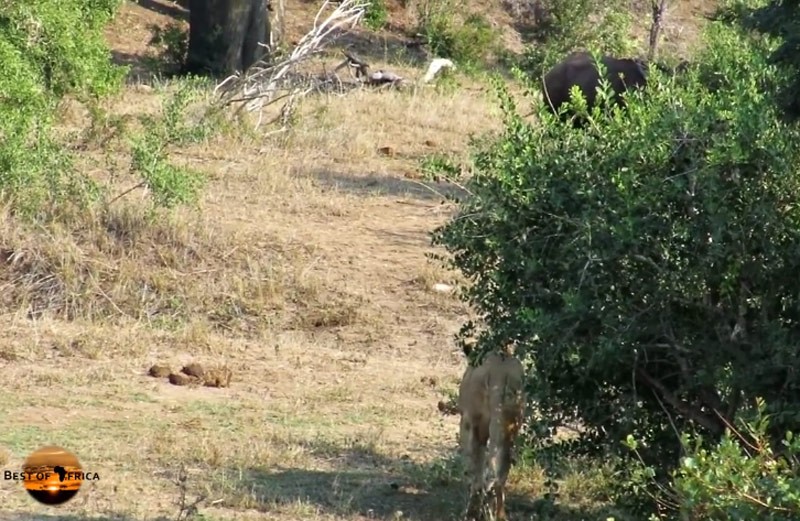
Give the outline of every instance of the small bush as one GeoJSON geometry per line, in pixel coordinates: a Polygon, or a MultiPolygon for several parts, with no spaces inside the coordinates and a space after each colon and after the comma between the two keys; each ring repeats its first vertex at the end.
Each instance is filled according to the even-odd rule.
{"type": "MultiPolygon", "coordinates": [[[[736,426],[727,429],[720,442],[709,444],[702,436],[686,434],[682,435],[681,442],[685,453],[678,467],[672,474],[673,485],[669,489],[654,487],[649,478],[655,474],[654,469],[639,465],[633,474],[638,477],[632,486],[653,489],[666,512],[650,519],[701,519],[711,521],[747,521],[752,520],[777,521],[792,521],[800,518],[800,441],[789,430],[779,441],[779,447],[773,447],[769,430],[769,418],[763,400],[756,400],[752,420],[739,419],[736,426]]],[[[633,451],[637,451],[637,442],[629,438],[627,445],[633,451]]]]}
{"type": "Polygon", "coordinates": [[[461,17],[457,13],[464,13],[464,6],[457,0],[424,0],[418,6],[419,13],[418,32],[424,35],[430,50],[434,56],[451,59],[468,70],[485,62],[495,51],[497,35],[486,20],[479,14],[471,14],[461,17]]]}
{"type": "Polygon", "coordinates": [[[370,0],[363,17],[365,26],[373,30],[379,30],[384,28],[388,22],[389,17],[389,13],[386,5],[385,0],[370,0]]]}
{"type": "Polygon", "coordinates": [[[440,154],[432,154],[423,158],[421,162],[421,168],[423,175],[426,180],[434,180],[438,181],[441,177],[447,180],[456,179],[460,176],[462,170],[460,165],[456,163],[448,156],[440,154]]]}
{"type": "Polygon", "coordinates": [[[703,448],[702,438],[685,437],[684,442],[687,446],[694,445],[692,452],[683,459],[675,477],[675,491],[679,501],[681,514],[690,518],[717,521],[739,520],[790,521],[800,519],[800,468],[797,458],[800,454],[800,442],[788,432],[784,440],[783,455],[778,458],[768,444],[766,425],[761,426],[755,425],[756,445],[749,447],[728,432],[716,447],[709,449],[703,448]]]}
{"type": "Polygon", "coordinates": [[[189,36],[188,30],[182,25],[174,22],[162,27],[153,24],[150,28],[152,36],[148,44],[156,49],[155,53],[151,52],[148,58],[150,64],[150,68],[155,72],[161,72],[176,73],[180,71],[186,61],[186,57],[188,52],[189,36]]]}
{"type": "Polygon", "coordinates": [[[132,170],[141,176],[144,184],[150,189],[156,205],[166,207],[195,202],[205,183],[205,177],[200,173],[184,167],[177,166],[169,161],[168,147],[200,141],[207,138],[215,131],[213,114],[202,114],[198,121],[191,123],[187,121],[187,108],[199,92],[193,80],[184,80],[175,94],[165,102],[161,116],[156,118],[150,117],[141,118],[145,129],[132,139],[132,170]]]}
{"type": "Polygon", "coordinates": [[[537,77],[571,52],[580,48],[593,48],[605,54],[624,56],[630,54],[634,49],[634,43],[629,36],[631,18],[628,3],[617,0],[602,2],[595,0],[547,0],[544,4],[548,15],[534,32],[534,42],[526,48],[521,63],[521,69],[537,77]]]}

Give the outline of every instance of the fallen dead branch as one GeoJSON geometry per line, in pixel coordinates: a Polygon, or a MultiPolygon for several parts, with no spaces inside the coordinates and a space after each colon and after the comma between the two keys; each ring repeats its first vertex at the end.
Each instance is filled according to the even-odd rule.
{"type": "MultiPolygon", "coordinates": [[[[280,57],[267,52],[267,58],[257,63],[242,73],[231,75],[215,87],[216,106],[223,107],[239,104],[236,111],[259,112],[256,128],[261,126],[264,108],[279,102],[283,103],[277,116],[267,124],[281,123],[278,133],[287,129],[298,99],[314,91],[343,93],[366,86],[382,88],[402,87],[411,83],[394,72],[380,69],[370,73],[370,65],[350,51],[343,51],[345,59],[330,72],[324,71],[320,74],[312,74],[299,71],[300,65],[323,51],[325,47],[344,33],[355,27],[363,16],[368,0],[342,0],[323,22],[318,22],[331,4],[330,0],[325,1],[315,17],[312,29],[300,40],[291,52],[280,57]],[[351,72],[351,79],[345,81],[337,74],[345,67],[351,72]]],[[[455,68],[450,60],[438,58],[432,61],[421,83],[427,83],[444,67],[455,68]]],[[[269,46],[263,45],[269,51],[269,46]]]]}
{"type": "Polygon", "coordinates": [[[333,74],[320,77],[297,72],[299,65],[319,53],[335,38],[356,25],[363,15],[367,4],[366,0],[343,0],[320,24],[320,19],[331,4],[329,0],[325,0],[314,20],[312,29],[301,39],[292,51],[282,59],[270,55],[270,49],[266,44],[268,58],[255,64],[242,73],[231,75],[215,87],[215,94],[219,95],[217,103],[222,106],[240,103],[237,113],[244,109],[250,112],[258,110],[260,114],[257,128],[261,123],[261,110],[266,106],[279,101],[284,103],[277,118],[270,123],[279,121],[286,126],[294,110],[296,98],[317,89],[321,89],[342,82],[333,74]]]}

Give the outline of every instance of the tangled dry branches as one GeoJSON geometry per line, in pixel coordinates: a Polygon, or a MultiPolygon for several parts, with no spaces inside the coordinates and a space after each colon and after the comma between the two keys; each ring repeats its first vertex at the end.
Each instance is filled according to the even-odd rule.
{"type": "Polygon", "coordinates": [[[215,89],[215,94],[219,94],[218,104],[222,106],[241,104],[237,110],[259,111],[259,119],[255,127],[261,126],[262,109],[268,105],[282,101],[283,105],[278,116],[269,123],[281,122],[285,128],[293,112],[297,98],[309,93],[340,82],[335,74],[319,76],[306,75],[297,71],[299,65],[322,51],[324,47],[345,31],[351,29],[359,22],[365,11],[367,0],[344,0],[320,23],[321,16],[331,5],[329,0],[325,0],[314,20],[313,27],[298,43],[289,55],[278,61],[272,55],[268,59],[273,62],[262,61],[252,66],[242,73],[235,74],[222,81],[215,89]]]}

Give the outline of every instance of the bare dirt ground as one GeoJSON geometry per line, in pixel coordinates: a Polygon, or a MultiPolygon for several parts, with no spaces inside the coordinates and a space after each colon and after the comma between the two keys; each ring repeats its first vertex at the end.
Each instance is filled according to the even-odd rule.
{"type": "MultiPolygon", "coordinates": [[[[432,285],[455,278],[429,259],[429,233],[453,211],[438,194],[455,187],[419,181],[419,161],[429,153],[464,154],[470,135],[496,130],[500,123],[494,103],[483,87],[466,82],[454,92],[357,92],[344,99],[322,97],[305,102],[296,126],[286,135],[268,138],[227,134],[175,152],[177,157],[211,176],[198,212],[186,210],[157,230],[135,234],[141,219],[134,204],[121,205],[105,228],[58,236],[48,232],[23,233],[1,212],[0,229],[30,266],[61,281],[60,305],[74,310],[71,317],[42,313],[32,320],[26,310],[0,316],[0,467],[15,470],[30,451],[50,443],[75,451],[86,470],[99,473],[99,482],[85,482],[78,498],[55,509],[32,502],[19,483],[0,480],[0,520],[175,519],[181,488],[192,498],[204,494],[197,519],[349,520],[376,519],[455,520],[464,504],[461,477],[454,461],[458,419],[440,415],[436,403],[454,393],[465,363],[451,338],[470,313],[454,296],[433,292],[432,285]],[[229,368],[234,374],[229,388],[175,386],[146,374],[156,362],[177,369],[192,361],[229,368]],[[174,483],[182,466],[188,474],[184,487],[174,483]],[[388,145],[396,152],[389,158],[378,151],[388,145]]],[[[117,61],[139,67],[150,36],[149,25],[185,19],[185,10],[169,1],[127,2],[107,33],[117,61]]],[[[539,470],[514,468],[508,511],[520,520],[542,491],[539,470]]],[[[131,85],[110,107],[114,114],[147,113],[158,107],[163,90],[131,85]]],[[[287,14],[310,21],[316,5],[289,2],[287,14]]],[[[565,498],[589,486],[578,468],[572,485],[563,488],[565,498]]],[[[296,24],[288,28],[289,40],[299,37],[307,26],[296,24]]],[[[590,500],[579,494],[571,498],[577,507],[590,500]]],[[[0,254],[0,271],[12,262],[0,254]]],[[[563,519],[583,518],[565,511],[563,519]]]]}

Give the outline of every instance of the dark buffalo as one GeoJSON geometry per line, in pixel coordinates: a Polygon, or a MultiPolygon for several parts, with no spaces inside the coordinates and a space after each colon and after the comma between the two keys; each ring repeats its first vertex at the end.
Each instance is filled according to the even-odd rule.
{"type": "MultiPolygon", "coordinates": [[[[585,98],[590,109],[594,106],[596,97],[596,89],[599,85],[599,75],[594,59],[590,53],[583,51],[573,53],[547,72],[543,79],[543,94],[545,102],[556,114],[564,103],[570,101],[570,89],[577,84],[585,98]]],[[[643,61],[636,59],[621,59],[608,56],[602,56],[601,60],[606,70],[606,77],[615,94],[614,101],[619,104],[623,104],[622,93],[629,89],[636,89],[646,85],[647,72],[648,66],[643,61]]],[[[585,123],[577,118],[573,119],[575,126],[581,127],[585,123]]],[[[569,118],[573,114],[566,114],[564,118],[569,118]]]]}

